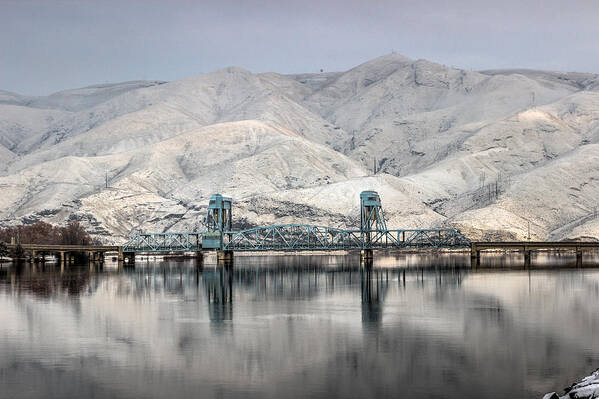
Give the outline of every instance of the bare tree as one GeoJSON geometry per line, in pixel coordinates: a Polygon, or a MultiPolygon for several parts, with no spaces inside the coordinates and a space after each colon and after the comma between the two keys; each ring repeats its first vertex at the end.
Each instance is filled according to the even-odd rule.
{"type": "Polygon", "coordinates": [[[16,226],[0,229],[0,242],[12,242],[14,238],[15,244],[50,244],[85,245],[96,243],[77,221],[73,221],[62,227],[57,227],[44,222],[39,222],[29,225],[16,226]]]}
{"type": "Polygon", "coordinates": [[[74,221],[67,224],[67,226],[59,228],[59,233],[61,244],[70,245],[87,245],[91,243],[91,238],[87,232],[83,228],[78,222],[74,221]]]}
{"type": "Polygon", "coordinates": [[[4,242],[0,242],[0,258],[5,257],[7,257],[9,253],[6,245],[4,242]]]}

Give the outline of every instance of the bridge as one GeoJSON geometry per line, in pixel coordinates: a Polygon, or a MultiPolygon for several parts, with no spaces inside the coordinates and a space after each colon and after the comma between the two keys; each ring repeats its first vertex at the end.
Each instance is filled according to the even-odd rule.
{"type": "Polygon", "coordinates": [[[220,260],[231,260],[234,251],[319,251],[360,250],[364,258],[372,258],[373,249],[437,248],[470,248],[471,242],[456,229],[388,229],[379,194],[374,191],[363,191],[360,195],[360,229],[344,229],[325,226],[302,224],[291,224],[263,226],[237,231],[232,230],[232,199],[218,194],[213,195],[210,199],[205,220],[206,230],[199,232],[149,233],[136,234],[122,247],[125,253],[137,252],[153,253],[160,252],[196,252],[208,249],[216,250],[220,260]]]}
{"type": "MultiPolygon", "coordinates": [[[[530,266],[531,252],[541,250],[563,250],[576,252],[577,266],[582,266],[583,251],[599,250],[599,242],[560,241],[556,242],[497,242],[471,241],[456,229],[388,229],[379,194],[374,191],[363,191],[360,195],[360,227],[355,229],[345,229],[325,226],[304,224],[288,224],[261,226],[237,231],[232,229],[232,199],[218,194],[212,195],[208,205],[205,221],[206,228],[202,231],[135,234],[122,246],[47,245],[29,244],[18,245],[22,250],[30,252],[30,260],[43,260],[43,255],[53,253],[63,262],[72,263],[74,254],[86,253],[90,261],[103,262],[105,252],[116,252],[120,263],[124,261],[134,262],[136,253],[169,253],[196,252],[201,259],[203,251],[216,250],[219,261],[232,261],[234,252],[295,251],[322,251],[359,250],[363,261],[371,262],[375,249],[470,249],[472,267],[480,266],[481,252],[504,251],[518,251],[524,254],[524,266],[530,266]]],[[[6,244],[11,253],[17,248],[14,244],[6,244]]]]}
{"type": "Polygon", "coordinates": [[[88,245],[48,244],[33,244],[29,243],[19,244],[11,243],[5,244],[10,254],[15,254],[19,250],[29,254],[29,260],[33,262],[44,262],[46,255],[55,255],[62,265],[73,263],[75,258],[75,254],[86,253],[89,260],[95,262],[102,262],[106,252],[115,252],[121,262],[127,257],[131,260],[132,254],[124,254],[121,246],[101,245],[88,245]]]}
{"type": "Polygon", "coordinates": [[[546,251],[559,251],[563,250],[570,251],[575,251],[576,255],[576,266],[581,268],[583,261],[583,251],[595,251],[599,250],[599,242],[567,241],[508,241],[498,242],[479,241],[471,243],[471,263],[474,268],[480,265],[481,251],[495,251],[499,250],[506,251],[518,251],[524,254],[524,263],[525,267],[529,267],[531,263],[531,253],[539,250],[546,251]]]}

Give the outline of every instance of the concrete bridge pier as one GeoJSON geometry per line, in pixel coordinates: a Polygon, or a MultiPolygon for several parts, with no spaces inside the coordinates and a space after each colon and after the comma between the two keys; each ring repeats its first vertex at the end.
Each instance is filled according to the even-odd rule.
{"type": "Polygon", "coordinates": [[[472,268],[476,268],[480,266],[480,251],[474,243],[472,243],[471,250],[471,266],[472,268]]]}
{"type": "Polygon", "coordinates": [[[123,261],[127,263],[129,266],[133,266],[135,263],[135,253],[133,252],[123,252],[123,261]]]}
{"type": "Polygon", "coordinates": [[[531,265],[531,250],[526,248],[524,250],[524,264],[525,268],[529,268],[531,265]]]}
{"type": "Polygon", "coordinates": [[[373,250],[371,249],[362,249],[360,253],[360,260],[361,266],[366,267],[372,267],[373,263],[373,250]]]}
{"type": "Polygon", "coordinates": [[[583,256],[582,250],[581,248],[577,248],[576,251],[576,267],[582,267],[582,254],[583,256]]]}
{"type": "Polygon", "coordinates": [[[204,255],[202,251],[197,251],[196,254],[196,266],[201,268],[202,266],[203,268],[204,260],[204,255]]]}
{"type": "Polygon", "coordinates": [[[217,263],[220,264],[232,264],[234,258],[233,251],[217,251],[217,263]]]}

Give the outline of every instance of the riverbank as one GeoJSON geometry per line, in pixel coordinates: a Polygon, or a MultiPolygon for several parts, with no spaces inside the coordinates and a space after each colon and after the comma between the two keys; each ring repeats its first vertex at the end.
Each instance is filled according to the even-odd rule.
{"type": "Polygon", "coordinates": [[[546,394],[542,399],[568,399],[573,398],[584,399],[599,398],[599,369],[598,369],[590,375],[584,378],[580,382],[572,384],[570,387],[564,389],[564,395],[560,397],[557,393],[553,392],[546,394]]]}

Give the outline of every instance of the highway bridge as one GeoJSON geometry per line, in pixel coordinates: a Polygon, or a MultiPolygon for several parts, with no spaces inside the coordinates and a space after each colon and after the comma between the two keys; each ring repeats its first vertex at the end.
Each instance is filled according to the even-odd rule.
{"type": "MultiPolygon", "coordinates": [[[[56,254],[62,262],[71,262],[74,253],[86,253],[91,261],[103,261],[105,252],[116,252],[119,262],[127,261],[134,262],[136,254],[168,254],[194,252],[201,258],[204,251],[217,251],[218,261],[232,261],[234,252],[299,251],[360,251],[362,260],[368,262],[372,260],[373,250],[384,249],[462,249],[470,251],[472,267],[480,266],[481,253],[493,251],[519,251],[523,253],[525,266],[530,266],[531,252],[542,250],[563,250],[576,252],[577,265],[581,265],[584,251],[599,250],[599,242],[562,241],[558,242],[535,242],[527,241],[501,242],[471,241],[456,229],[388,229],[380,197],[376,191],[363,191],[360,195],[360,228],[349,229],[307,224],[283,224],[257,227],[241,230],[232,230],[232,199],[218,194],[212,195],[208,205],[205,221],[205,230],[201,231],[135,234],[122,246],[83,246],[22,244],[21,248],[29,253],[30,260],[43,259],[43,254],[56,254]]],[[[7,244],[11,251],[17,247],[13,244],[7,244]]]]}
{"type": "Polygon", "coordinates": [[[22,244],[11,243],[5,244],[9,253],[13,256],[19,251],[22,251],[24,256],[29,260],[33,262],[45,262],[45,255],[54,255],[61,264],[65,264],[74,263],[76,254],[85,254],[90,261],[95,262],[103,262],[106,252],[114,253],[118,260],[122,262],[126,259],[133,262],[134,253],[130,253],[124,254],[122,246],[113,245],[79,245],[57,244],[32,244],[28,243],[22,244]]]}
{"type": "Polygon", "coordinates": [[[321,251],[360,250],[363,261],[372,259],[374,249],[470,249],[472,266],[476,267],[480,265],[481,253],[496,251],[519,251],[523,253],[525,266],[530,266],[531,252],[542,250],[555,250],[576,251],[577,265],[581,265],[583,251],[599,250],[599,242],[562,241],[558,242],[537,242],[525,241],[503,242],[471,241],[456,229],[388,229],[380,197],[376,191],[363,191],[360,195],[360,227],[355,229],[346,229],[324,226],[304,224],[286,224],[262,226],[236,231],[232,229],[232,199],[218,194],[213,195],[210,199],[205,220],[206,230],[199,232],[161,233],[140,233],[133,236],[123,247],[124,253],[197,252],[208,250],[217,250],[219,260],[230,261],[234,252],[295,251],[321,251]]]}
{"type": "Polygon", "coordinates": [[[234,251],[321,251],[360,250],[364,258],[372,258],[373,249],[437,248],[470,248],[471,242],[456,229],[388,229],[379,194],[374,191],[363,191],[360,195],[360,229],[346,229],[315,225],[301,224],[290,224],[263,226],[238,231],[232,230],[232,199],[218,194],[213,195],[210,199],[205,220],[206,230],[201,232],[161,233],[139,233],[123,246],[123,252],[159,252],[217,250],[220,259],[230,260],[234,251]]]}

